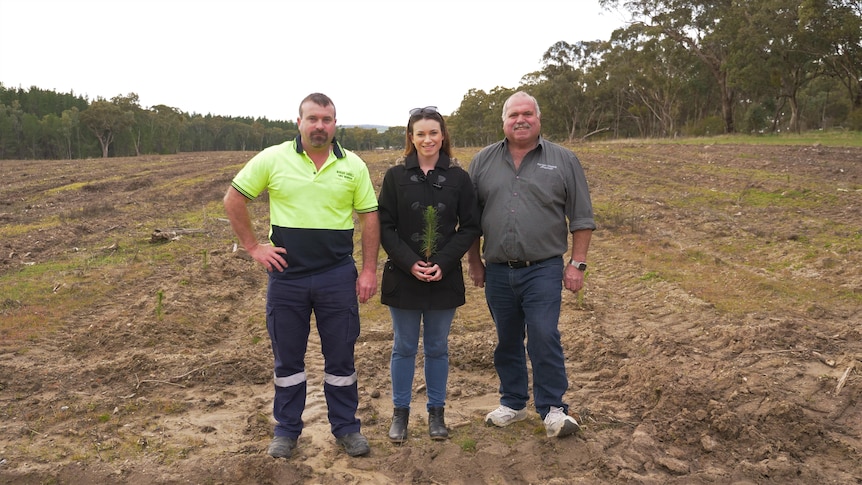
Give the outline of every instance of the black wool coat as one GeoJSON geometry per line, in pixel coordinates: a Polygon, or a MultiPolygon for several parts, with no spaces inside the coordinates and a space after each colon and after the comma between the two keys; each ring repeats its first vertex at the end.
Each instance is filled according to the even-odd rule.
{"type": "Polygon", "coordinates": [[[461,262],[463,256],[481,233],[478,204],[473,185],[467,172],[442,152],[435,168],[426,174],[421,170],[415,152],[386,171],[378,199],[378,211],[381,229],[381,243],[388,256],[383,273],[381,288],[381,303],[398,308],[414,310],[437,310],[453,308],[465,304],[465,288],[461,262]],[[429,205],[436,207],[438,215],[438,243],[429,261],[439,265],[444,275],[440,281],[430,282],[420,281],[409,272],[413,264],[425,259],[421,250],[424,227],[424,212],[429,205]]]}

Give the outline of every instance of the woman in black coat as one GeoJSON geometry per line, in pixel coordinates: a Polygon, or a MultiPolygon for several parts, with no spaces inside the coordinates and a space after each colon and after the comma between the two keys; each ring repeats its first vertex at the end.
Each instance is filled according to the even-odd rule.
{"type": "Polygon", "coordinates": [[[407,127],[405,157],[386,172],[379,196],[379,215],[381,230],[381,243],[388,256],[383,273],[381,289],[381,303],[389,306],[393,324],[394,340],[390,365],[394,411],[389,436],[391,441],[400,443],[406,440],[415,365],[420,329],[423,328],[424,369],[428,401],[426,407],[429,413],[429,433],[432,439],[446,439],[448,435],[444,419],[444,412],[448,371],[448,336],[456,308],[466,303],[461,258],[480,235],[479,213],[473,185],[468,175],[451,156],[450,138],[442,115],[433,107],[411,109],[407,127]]]}

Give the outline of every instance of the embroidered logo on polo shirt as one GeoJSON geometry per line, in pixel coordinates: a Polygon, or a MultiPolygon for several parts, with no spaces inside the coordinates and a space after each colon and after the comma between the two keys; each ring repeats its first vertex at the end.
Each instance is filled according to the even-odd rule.
{"type": "Polygon", "coordinates": [[[355,179],[355,175],[353,173],[345,171],[340,170],[336,172],[336,173],[339,178],[352,181],[355,179]]]}
{"type": "Polygon", "coordinates": [[[558,167],[554,165],[551,165],[539,163],[537,166],[538,168],[546,170],[556,170],[558,167]]]}

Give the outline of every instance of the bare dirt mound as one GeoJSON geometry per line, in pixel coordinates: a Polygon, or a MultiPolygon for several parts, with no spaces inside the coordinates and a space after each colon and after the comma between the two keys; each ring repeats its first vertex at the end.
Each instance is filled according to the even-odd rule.
{"type": "MultiPolygon", "coordinates": [[[[330,436],[322,390],[322,364],[314,332],[308,354],[309,396],[299,448],[290,460],[275,460],[264,453],[271,436],[271,355],[264,321],[265,273],[237,251],[220,202],[232,176],[253,153],[202,153],[84,161],[0,161],[0,399],[0,483],[254,484],[433,483],[493,484],[562,483],[862,483],[862,314],[862,148],[788,147],[616,143],[574,146],[587,171],[600,228],[594,235],[585,292],[565,297],[561,323],[571,386],[566,397],[583,430],[577,437],[547,439],[537,414],[504,430],[484,426],[482,417],[497,405],[497,381],[492,362],[495,334],[481,290],[468,288],[468,303],[458,311],[450,340],[450,390],[446,414],[452,439],[433,443],[428,437],[422,374],[418,371],[408,443],[397,447],[386,440],[392,410],[388,372],[391,332],[387,309],[376,300],[362,306],[362,334],[357,350],[363,430],[373,446],[370,457],[348,458],[330,436]]],[[[378,185],[397,152],[362,153],[378,185]]],[[[259,235],[266,235],[266,203],[252,204],[259,235]]],[[[458,158],[467,162],[476,149],[459,151],[458,158]]]]}

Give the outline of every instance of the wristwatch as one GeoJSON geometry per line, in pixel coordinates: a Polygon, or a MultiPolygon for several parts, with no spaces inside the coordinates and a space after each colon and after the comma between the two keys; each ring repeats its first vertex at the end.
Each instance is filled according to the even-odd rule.
{"type": "Polygon", "coordinates": [[[587,268],[587,264],[584,262],[580,262],[573,259],[571,259],[569,264],[573,266],[577,269],[581,271],[585,271],[587,268]]]}

